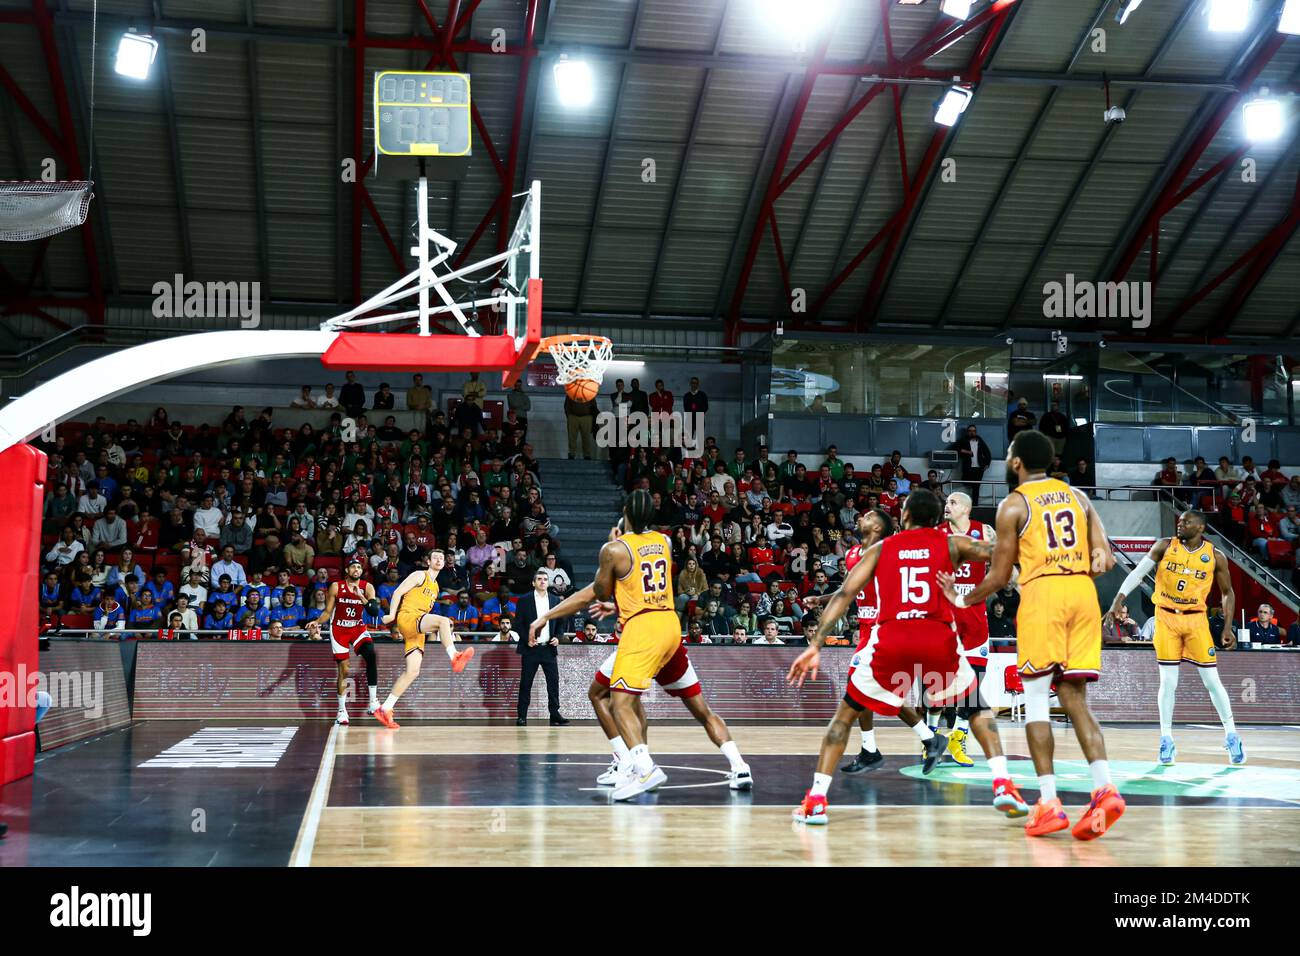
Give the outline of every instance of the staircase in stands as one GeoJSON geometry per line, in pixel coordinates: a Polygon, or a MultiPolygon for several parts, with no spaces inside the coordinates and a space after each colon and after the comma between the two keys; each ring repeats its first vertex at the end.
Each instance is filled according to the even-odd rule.
{"type": "Polygon", "coordinates": [[[609,462],[600,460],[541,459],[539,463],[544,502],[552,523],[558,528],[559,554],[572,566],[575,588],[583,587],[593,579],[597,568],[599,551],[620,516],[624,495],[613,479],[609,462]]]}

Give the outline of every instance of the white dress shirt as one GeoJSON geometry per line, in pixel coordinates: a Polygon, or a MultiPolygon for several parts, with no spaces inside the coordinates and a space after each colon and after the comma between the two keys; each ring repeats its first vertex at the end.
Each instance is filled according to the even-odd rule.
{"type": "MultiPolygon", "coordinates": [[[[550,610],[549,594],[546,590],[540,591],[534,590],[533,594],[536,602],[537,616],[540,617],[550,610]]],[[[550,622],[548,621],[542,627],[537,638],[537,646],[542,646],[547,644],[551,641],[550,622]]]]}

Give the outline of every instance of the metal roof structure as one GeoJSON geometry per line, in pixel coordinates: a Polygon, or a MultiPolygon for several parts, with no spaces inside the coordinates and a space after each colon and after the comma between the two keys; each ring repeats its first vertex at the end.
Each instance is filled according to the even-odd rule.
{"type": "MultiPolygon", "coordinates": [[[[93,122],[95,200],[86,226],[43,242],[0,246],[0,349],[10,351],[80,323],[110,323],[128,307],[147,312],[154,283],[180,275],[201,281],[258,281],[269,312],[327,314],[352,304],[410,270],[406,233],[413,216],[410,184],[384,178],[342,179],[346,158],[370,170],[370,78],[377,69],[456,69],[471,73],[474,86],[474,160],[465,179],[433,185],[430,221],[463,245],[461,256],[503,248],[514,213],[512,198],[534,177],[544,182],[543,269],[547,321],[637,324],[695,323],[725,330],[727,342],[770,329],[963,331],[1062,326],[1044,314],[1044,285],[1056,280],[1154,282],[1154,333],[1207,339],[1293,336],[1300,325],[1300,104],[1300,39],[1276,31],[1283,0],[1249,0],[1250,28],[1234,36],[1208,30],[1204,0],[1146,0],[1123,26],[1114,19],[1121,0],[978,0],[966,22],[942,14],[939,1],[840,0],[830,27],[802,40],[777,27],[769,0],[99,0],[93,122]],[[1264,86],[1287,100],[1291,123],[1280,141],[1252,146],[1243,139],[1240,106],[1264,86]],[[111,68],[117,38],[132,25],[163,45],[148,81],[126,80],[111,68]],[[559,103],[551,67],[561,55],[590,60],[597,84],[593,105],[576,110],[559,103]],[[972,106],[952,129],[934,123],[934,103],[954,81],[974,88],[972,106]],[[1126,123],[1103,123],[1107,99],[1127,110],[1126,123]]],[[[90,145],[92,0],[0,0],[0,179],[37,179],[48,156],[64,180],[84,177],[90,145]]],[[[1102,331],[1132,331],[1127,318],[1075,322],[1102,331]]]]}

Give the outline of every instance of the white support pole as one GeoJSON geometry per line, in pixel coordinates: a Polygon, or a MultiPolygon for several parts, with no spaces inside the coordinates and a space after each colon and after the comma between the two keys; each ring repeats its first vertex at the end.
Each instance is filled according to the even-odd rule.
{"type": "Polygon", "coordinates": [[[418,241],[414,251],[418,258],[421,287],[419,293],[419,335],[426,336],[430,335],[429,298],[427,284],[432,277],[428,255],[430,239],[429,235],[427,177],[421,176],[418,181],[418,241]]]}

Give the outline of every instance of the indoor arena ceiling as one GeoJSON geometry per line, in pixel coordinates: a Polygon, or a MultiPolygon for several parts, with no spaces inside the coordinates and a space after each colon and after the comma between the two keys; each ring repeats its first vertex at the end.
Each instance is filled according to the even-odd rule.
{"type": "MultiPolygon", "coordinates": [[[[494,251],[514,213],[501,201],[536,177],[544,186],[542,271],[548,320],[707,322],[738,336],[772,327],[835,329],[1060,327],[1044,314],[1044,285],[1052,281],[1155,280],[1154,331],[1214,338],[1293,335],[1300,320],[1300,149],[1300,38],[1277,31],[1283,0],[1247,0],[1250,26],[1236,34],[1211,31],[1204,0],[1146,0],[1120,25],[1121,0],[978,0],[965,23],[940,12],[940,0],[839,0],[832,24],[795,49],[800,13],[818,8],[818,0],[343,0],[100,0],[94,110],[94,199],[89,225],[42,244],[4,245],[0,289],[5,351],[132,307],[147,310],[154,283],[177,274],[202,281],[258,281],[273,313],[319,315],[380,289],[409,268],[410,186],[388,178],[341,182],[342,161],[370,147],[369,76],[378,69],[458,69],[471,73],[477,114],[472,167],[462,182],[434,187],[430,222],[479,254],[494,251]],[[163,43],[149,80],[130,81],[112,70],[117,40],[132,25],[163,43]],[[1288,124],[1275,142],[1249,144],[1243,134],[1242,107],[1266,87],[1283,102],[1288,124]],[[552,70],[561,55],[591,62],[596,94],[587,108],[560,104],[552,70]],[[975,90],[969,108],[952,129],[935,123],[935,103],[956,80],[975,90]],[[1128,120],[1107,125],[1104,81],[1128,120]],[[194,28],[205,30],[206,53],[192,51],[194,28]]],[[[60,178],[83,176],[89,129],[92,0],[0,0],[0,179],[38,179],[44,157],[58,157],[60,178]]],[[[1129,328],[1128,320],[1100,319],[1100,329],[1129,328]]]]}

